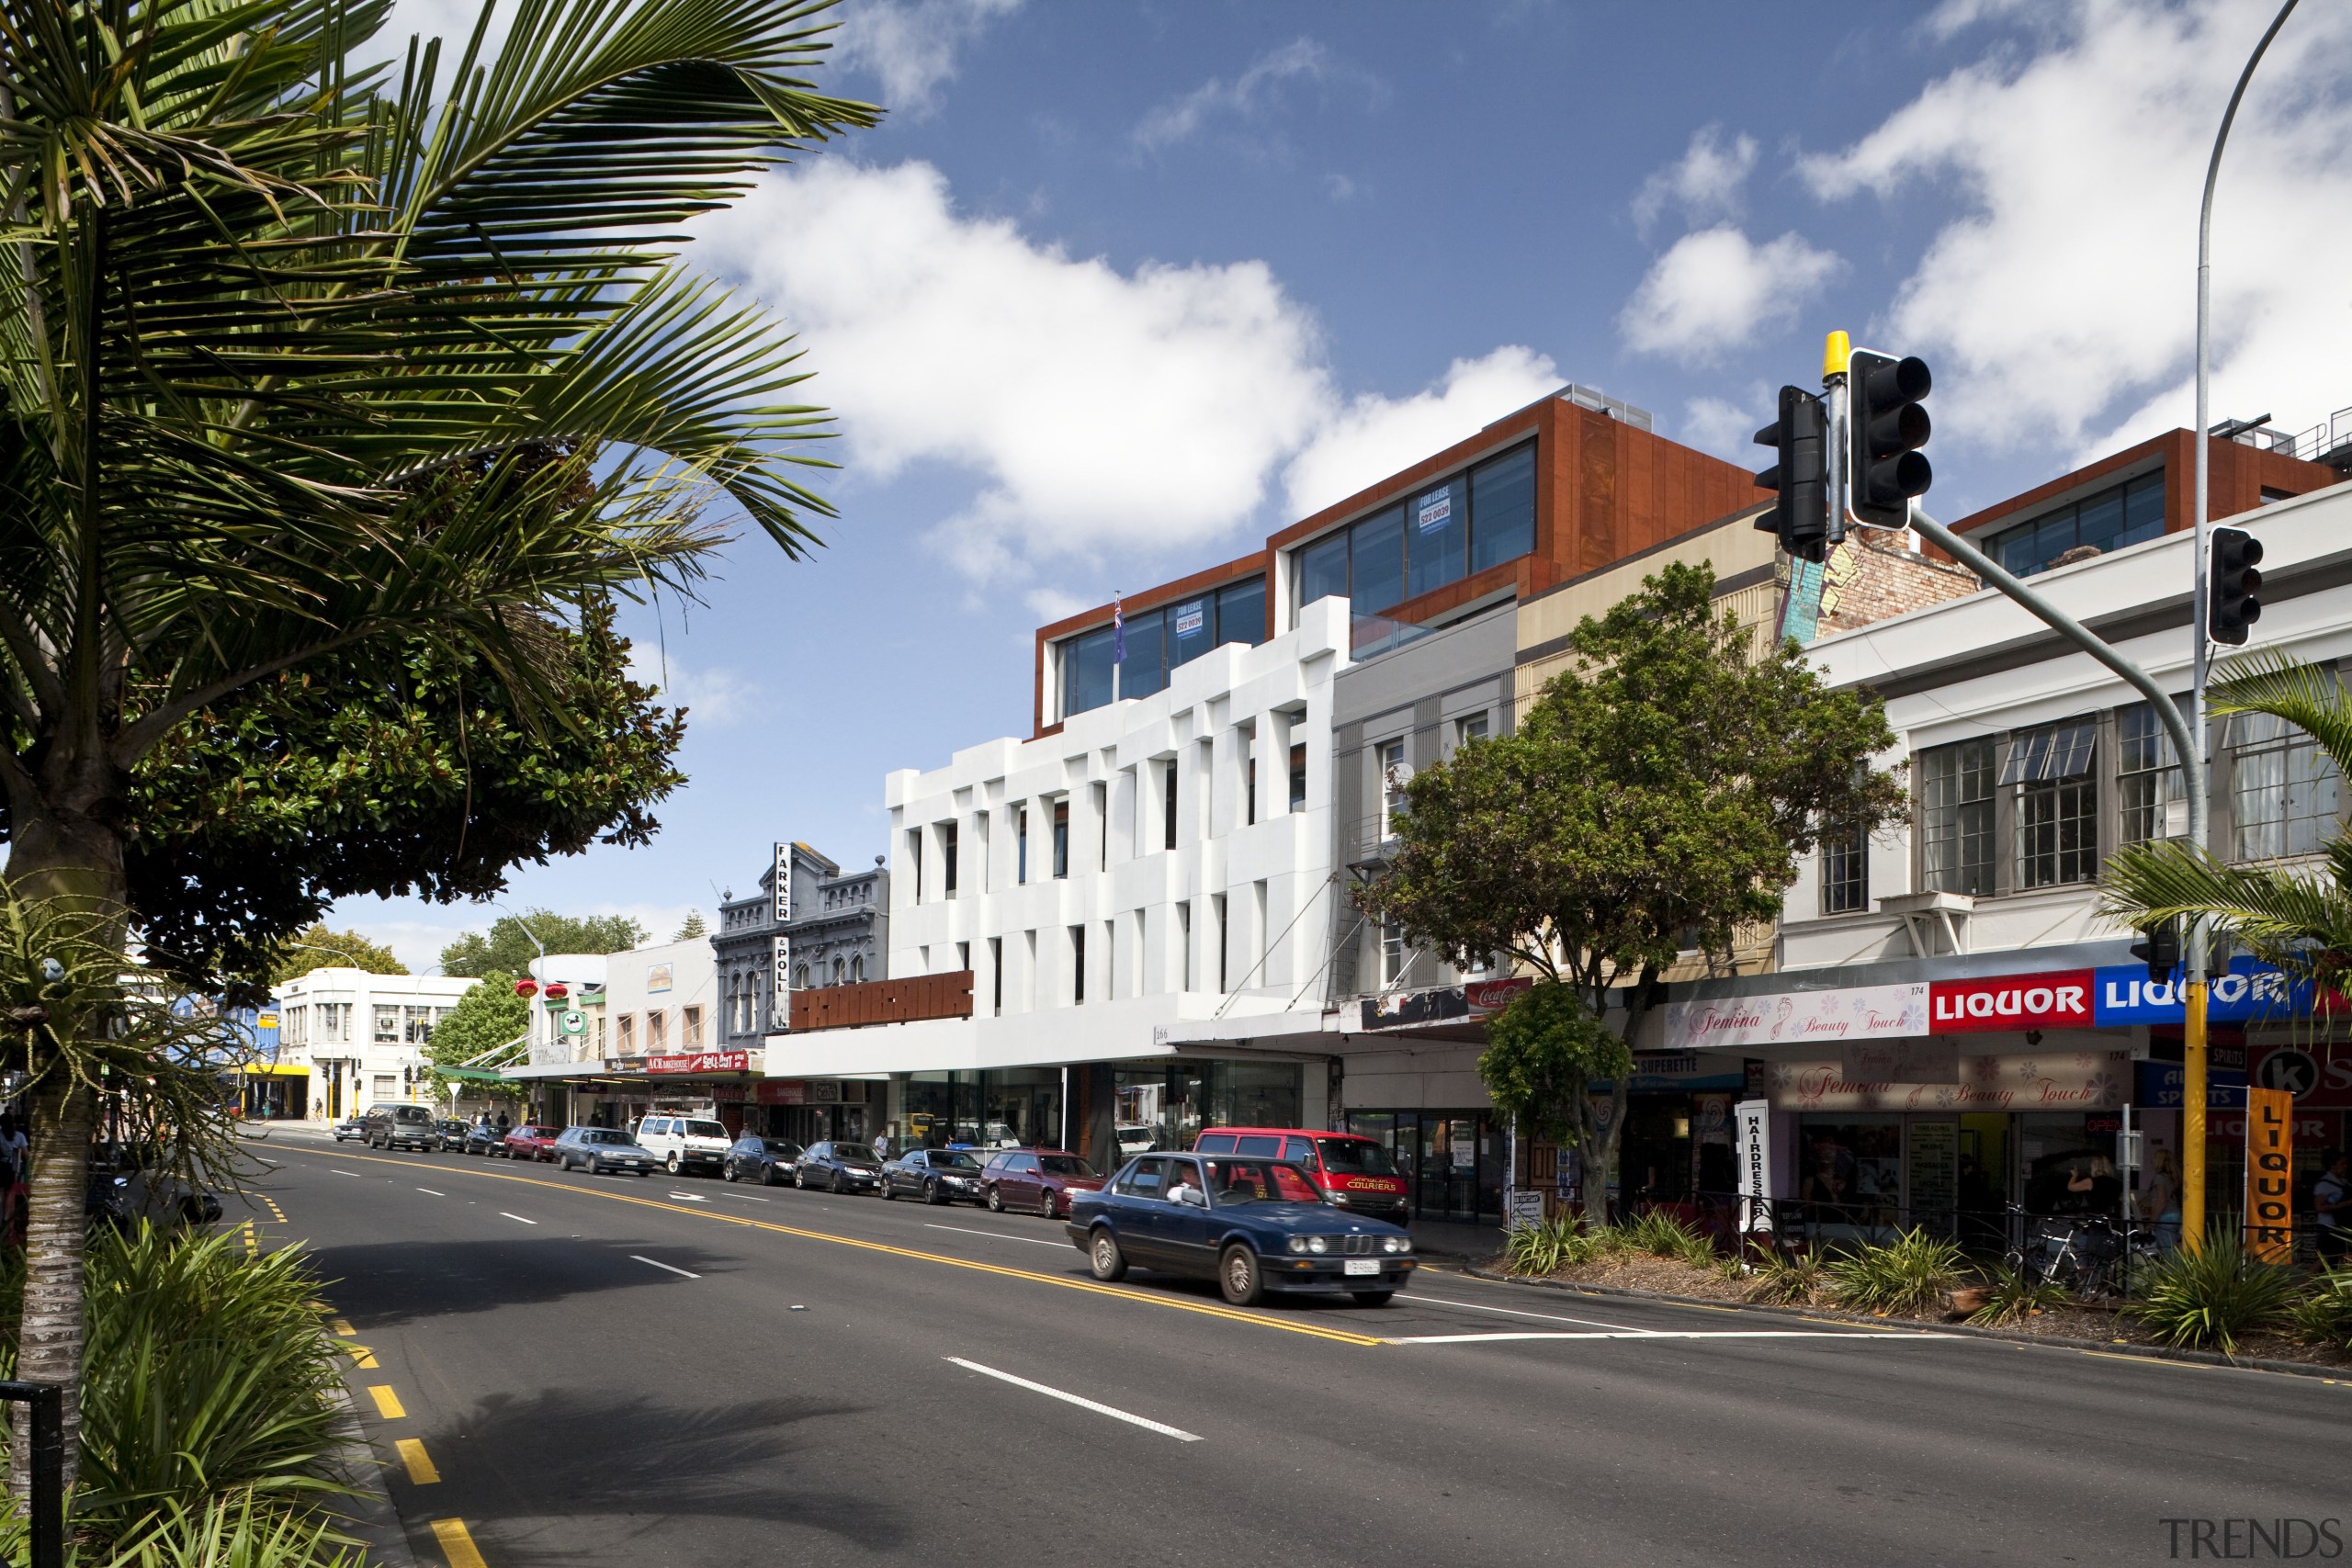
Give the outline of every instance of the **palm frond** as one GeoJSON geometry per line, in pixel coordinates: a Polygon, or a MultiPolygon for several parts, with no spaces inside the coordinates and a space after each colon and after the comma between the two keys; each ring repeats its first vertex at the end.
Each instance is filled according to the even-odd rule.
{"type": "Polygon", "coordinates": [[[2209,705],[2216,715],[2259,713],[2275,716],[2309,733],[2342,773],[2352,773],[2352,702],[2347,702],[2344,684],[2333,667],[2297,660],[2275,647],[2235,658],[2220,667],[2209,697],[2209,705]]]}

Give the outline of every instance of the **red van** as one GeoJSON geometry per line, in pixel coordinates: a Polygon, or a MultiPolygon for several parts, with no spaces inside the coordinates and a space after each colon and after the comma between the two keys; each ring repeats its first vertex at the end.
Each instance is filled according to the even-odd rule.
{"type": "Polygon", "coordinates": [[[1405,1226],[1410,1220],[1408,1186],[1384,1145],[1362,1134],[1302,1129],[1238,1127],[1204,1130],[1195,1138],[1194,1152],[1274,1157],[1303,1167],[1335,1206],[1405,1226]]]}

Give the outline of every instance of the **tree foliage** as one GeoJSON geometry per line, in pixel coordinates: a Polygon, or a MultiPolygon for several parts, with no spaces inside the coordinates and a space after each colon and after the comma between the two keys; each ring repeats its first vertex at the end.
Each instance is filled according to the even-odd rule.
{"type": "Polygon", "coordinates": [[[1674,564],[1600,617],[1587,617],[1569,637],[1572,665],[1548,683],[1510,734],[1471,742],[1408,781],[1396,823],[1396,854],[1358,899],[1371,916],[1400,925],[1408,942],[1464,969],[1500,954],[1541,982],[1503,1016],[1500,1054],[1490,1049],[1489,1088],[1537,1126],[1574,1125],[1588,1173],[1606,1171],[1621,1132],[1627,1074],[1616,1066],[1679,953],[1694,947],[1727,955],[1737,929],[1773,920],[1797,865],[1826,829],[1873,830],[1892,818],[1903,798],[1895,780],[1871,762],[1894,739],[1875,697],[1826,687],[1794,642],[1760,646],[1714,603],[1711,569],[1674,564]],[[1605,1077],[1613,1079],[1614,1105],[1596,1113],[1586,1090],[1605,1077]]]}
{"type": "Polygon", "coordinates": [[[336,931],[319,921],[297,931],[281,948],[282,954],[269,975],[273,985],[281,985],[318,968],[333,966],[349,967],[378,975],[405,975],[410,972],[390,950],[356,931],[336,931]]]}
{"type": "Polygon", "coordinates": [[[441,949],[444,974],[488,977],[500,973],[511,977],[526,973],[542,950],[548,953],[604,953],[626,951],[643,943],[649,934],[642,923],[624,915],[565,916],[542,908],[524,911],[521,916],[501,915],[486,932],[468,932],[441,949]]]}
{"type": "Polygon", "coordinates": [[[689,912],[672,940],[675,942],[684,942],[707,936],[707,928],[703,916],[699,909],[689,912]]]}
{"type": "MultiPolygon", "coordinates": [[[[434,1030],[425,1054],[434,1067],[458,1067],[523,1036],[528,1028],[531,1002],[514,993],[515,974],[492,969],[481,976],[480,983],[469,988],[434,1030]]],[[[473,1080],[468,1087],[499,1088],[473,1080]]]]}

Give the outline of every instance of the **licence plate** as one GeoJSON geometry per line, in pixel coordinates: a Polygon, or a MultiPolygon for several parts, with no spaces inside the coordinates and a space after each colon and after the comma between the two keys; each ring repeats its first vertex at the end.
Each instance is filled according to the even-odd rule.
{"type": "Polygon", "coordinates": [[[1377,1276],[1380,1267],[1377,1259],[1348,1259],[1344,1261],[1343,1271],[1346,1276],[1377,1276]]]}

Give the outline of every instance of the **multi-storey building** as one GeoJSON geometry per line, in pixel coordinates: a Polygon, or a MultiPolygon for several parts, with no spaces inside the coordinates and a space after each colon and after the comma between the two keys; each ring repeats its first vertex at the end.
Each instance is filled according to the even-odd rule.
{"type": "Polygon", "coordinates": [[[435,1027],[477,981],[462,976],[377,975],[342,965],[311,970],[277,987],[273,1009],[277,1016],[277,1084],[291,1092],[277,1107],[285,1115],[329,1121],[361,1111],[375,1102],[428,1098],[416,1088],[426,1061],[424,1049],[435,1027]]]}
{"type": "Polygon", "coordinates": [[[888,874],[881,856],[868,868],[844,874],[837,863],[801,842],[776,843],[771,864],[761,872],[756,894],[738,899],[730,890],[722,896],[718,926],[709,938],[716,956],[723,1006],[717,1036],[729,1048],[756,1048],[767,1033],[789,1027],[789,992],[879,980],[887,975],[888,874]],[[777,897],[778,875],[784,875],[786,897],[777,897]]]}

